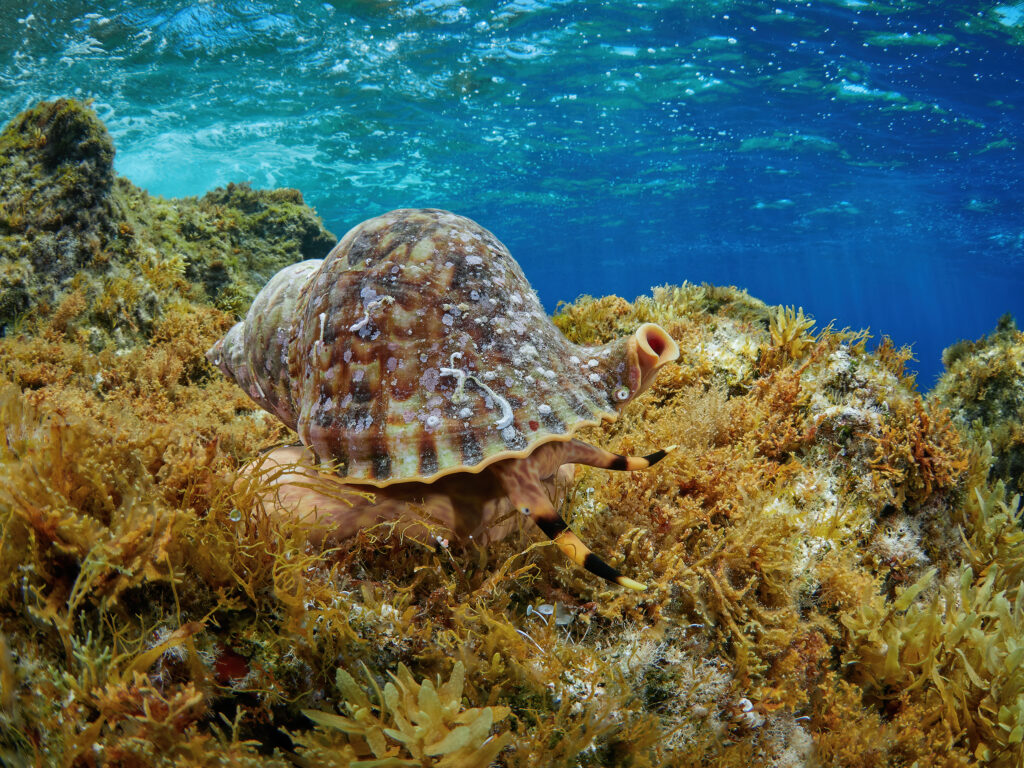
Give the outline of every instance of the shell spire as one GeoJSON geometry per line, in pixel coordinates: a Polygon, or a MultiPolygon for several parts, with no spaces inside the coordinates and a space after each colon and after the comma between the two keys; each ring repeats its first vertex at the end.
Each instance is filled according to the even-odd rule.
{"type": "Polygon", "coordinates": [[[322,264],[323,260],[307,260],[286,267],[273,276],[256,297],[242,322],[237,323],[207,353],[207,358],[237,383],[260,406],[276,416],[291,429],[295,429],[297,417],[296,401],[288,370],[288,352],[294,317],[301,290],[322,264]]]}

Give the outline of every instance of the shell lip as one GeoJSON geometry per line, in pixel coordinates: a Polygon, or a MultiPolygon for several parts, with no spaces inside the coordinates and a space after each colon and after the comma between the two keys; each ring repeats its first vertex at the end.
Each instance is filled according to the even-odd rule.
{"type": "Polygon", "coordinates": [[[679,355],[679,346],[662,327],[654,323],[644,323],[634,333],[629,342],[629,359],[633,367],[630,377],[631,383],[634,387],[633,397],[637,396],[650,386],[659,370],[665,365],[678,359],[679,355]]]}
{"type": "MultiPolygon", "coordinates": [[[[370,478],[355,478],[345,475],[336,475],[344,484],[381,488],[404,483],[420,483],[428,485],[450,475],[459,474],[478,474],[493,464],[505,460],[526,458],[536,451],[541,445],[551,442],[566,442],[572,439],[579,429],[617,420],[619,414],[611,411],[602,411],[597,414],[602,418],[582,420],[573,424],[573,429],[564,434],[550,435],[531,441],[525,449],[502,451],[488,457],[473,465],[456,465],[428,476],[400,476],[377,480],[370,478]]],[[[330,470],[330,463],[323,463],[321,468],[330,470]]]]}
{"type": "Polygon", "coordinates": [[[658,367],[666,363],[677,360],[680,353],[678,345],[663,327],[655,323],[648,322],[641,325],[636,331],[635,336],[641,349],[646,353],[653,356],[656,360],[658,367]]]}

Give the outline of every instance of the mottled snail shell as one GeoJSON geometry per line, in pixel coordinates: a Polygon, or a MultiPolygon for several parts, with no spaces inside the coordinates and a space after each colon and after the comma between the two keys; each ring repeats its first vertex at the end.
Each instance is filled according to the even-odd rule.
{"type": "Polygon", "coordinates": [[[496,236],[467,218],[436,209],[402,209],[366,221],[349,231],[324,260],[296,263],[277,274],[258,295],[246,317],[209,351],[210,359],[244,388],[256,402],[297,431],[301,440],[348,481],[381,487],[405,481],[429,482],[454,472],[476,472],[498,460],[526,456],[544,441],[569,439],[580,428],[616,418],[618,409],[647,383],[639,380],[637,353],[673,360],[679,353],[673,340],[659,327],[648,323],[632,335],[598,348],[571,344],[549,319],[514,258],[496,236]]]}
{"type": "Polygon", "coordinates": [[[308,260],[288,266],[275,274],[254,299],[243,322],[237,323],[219,343],[222,360],[218,365],[227,373],[264,409],[275,415],[291,428],[295,428],[296,414],[291,384],[287,375],[289,343],[292,335],[293,315],[302,289],[324,260],[308,260]]]}

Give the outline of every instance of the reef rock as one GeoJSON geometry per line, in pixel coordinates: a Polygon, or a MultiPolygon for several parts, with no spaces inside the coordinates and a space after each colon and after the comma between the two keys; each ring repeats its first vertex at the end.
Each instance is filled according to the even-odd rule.
{"type": "Polygon", "coordinates": [[[943,361],[946,370],[931,394],[940,403],[951,410],[958,425],[980,452],[992,452],[991,480],[1002,480],[1013,493],[1024,493],[1024,357],[1024,332],[1019,331],[1011,315],[1005,315],[992,333],[976,341],[961,341],[944,350],[943,361]]]}
{"type": "Polygon", "coordinates": [[[268,276],[294,260],[322,256],[336,241],[296,190],[255,191],[243,184],[215,190],[201,198],[167,199],[152,197],[113,172],[114,146],[108,131],[90,107],[72,99],[41,103],[14,118],[0,134],[0,334],[26,322],[41,323],[56,315],[59,331],[80,334],[96,350],[112,339],[120,347],[151,335],[155,320],[182,296],[201,303],[211,301],[227,311],[243,311],[268,276]]]}

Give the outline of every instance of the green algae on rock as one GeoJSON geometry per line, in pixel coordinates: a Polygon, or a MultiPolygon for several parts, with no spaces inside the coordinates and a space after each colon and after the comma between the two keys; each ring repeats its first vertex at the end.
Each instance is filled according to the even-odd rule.
{"type": "Polygon", "coordinates": [[[148,337],[161,314],[183,295],[194,301],[211,300],[229,313],[243,311],[265,279],[289,262],[323,254],[335,241],[296,190],[255,191],[243,184],[215,190],[202,197],[171,200],[150,196],[113,172],[114,147],[107,130],[89,106],[69,98],[34,106],[11,121],[0,135],[0,332],[51,315],[66,297],[79,296],[74,314],[65,318],[62,329],[78,332],[97,350],[109,338],[120,346],[148,337]]]}
{"type": "Polygon", "coordinates": [[[957,423],[979,450],[985,451],[988,444],[992,454],[991,479],[1003,481],[1012,493],[1024,493],[1024,358],[1024,334],[1017,327],[1012,317],[1007,315],[1000,319],[996,329],[990,334],[976,341],[961,341],[944,350],[943,360],[946,370],[931,394],[939,402],[951,410],[957,423]]]}

